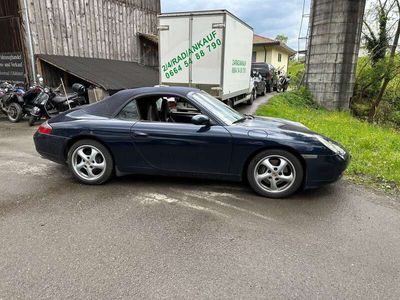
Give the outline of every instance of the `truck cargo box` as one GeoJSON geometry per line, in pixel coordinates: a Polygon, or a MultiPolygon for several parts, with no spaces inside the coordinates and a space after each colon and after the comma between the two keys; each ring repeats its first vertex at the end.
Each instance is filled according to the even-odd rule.
{"type": "Polygon", "coordinates": [[[227,11],[223,10],[174,13],[161,14],[158,18],[159,27],[160,85],[175,85],[196,87],[206,91],[222,100],[232,99],[239,100],[250,93],[250,80],[253,34],[253,29],[248,25],[227,11]]]}

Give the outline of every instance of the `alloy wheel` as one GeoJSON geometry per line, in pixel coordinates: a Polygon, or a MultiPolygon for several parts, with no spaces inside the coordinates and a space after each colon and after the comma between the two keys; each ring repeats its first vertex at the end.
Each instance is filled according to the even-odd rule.
{"type": "Polygon", "coordinates": [[[259,161],[254,169],[254,178],[257,185],[262,189],[268,192],[273,193],[279,193],[283,192],[287,190],[292,186],[296,179],[296,172],[294,167],[292,163],[286,158],[282,156],[276,155],[272,155],[264,158],[259,161]]]}
{"type": "Polygon", "coordinates": [[[91,145],[82,145],[73,151],[71,163],[74,170],[77,175],[85,180],[94,181],[98,179],[105,173],[107,165],[106,164],[106,160],[102,152],[97,148],[91,145]]]}

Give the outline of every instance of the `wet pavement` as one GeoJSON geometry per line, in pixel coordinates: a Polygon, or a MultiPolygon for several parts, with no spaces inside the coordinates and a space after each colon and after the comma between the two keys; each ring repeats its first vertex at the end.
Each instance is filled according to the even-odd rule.
{"type": "MultiPolygon", "coordinates": [[[[8,299],[13,298],[96,298],[106,299],[125,298],[177,298],[196,299],[213,298],[230,299],[235,298],[260,299],[273,298],[296,299],[334,298],[339,299],[400,299],[400,200],[396,198],[342,181],[330,186],[300,193],[289,199],[275,200],[257,196],[245,185],[237,183],[160,177],[131,176],[114,179],[104,186],[86,186],[75,182],[66,168],[40,158],[34,150],[32,135],[36,128],[29,128],[27,122],[12,124],[0,117],[0,298],[8,299]]],[[[259,102],[267,100],[259,97],[259,102]]]]}

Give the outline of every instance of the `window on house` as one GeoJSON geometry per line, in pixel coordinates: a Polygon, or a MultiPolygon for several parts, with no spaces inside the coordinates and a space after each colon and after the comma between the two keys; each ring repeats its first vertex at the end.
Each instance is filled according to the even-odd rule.
{"type": "Polygon", "coordinates": [[[254,51],[252,53],[252,62],[256,62],[257,53],[258,52],[254,51]]]}
{"type": "Polygon", "coordinates": [[[278,53],[278,62],[281,62],[282,60],[282,54],[280,53],[278,53]]]}

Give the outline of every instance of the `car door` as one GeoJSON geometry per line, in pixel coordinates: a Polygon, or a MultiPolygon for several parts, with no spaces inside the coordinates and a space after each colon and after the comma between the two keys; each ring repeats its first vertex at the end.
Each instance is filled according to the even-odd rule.
{"type": "Polygon", "coordinates": [[[167,171],[205,173],[224,174],[228,173],[232,149],[232,139],[230,133],[226,130],[224,126],[216,125],[207,126],[182,123],[139,121],[132,126],[131,133],[136,147],[146,161],[154,168],[167,171]]]}

